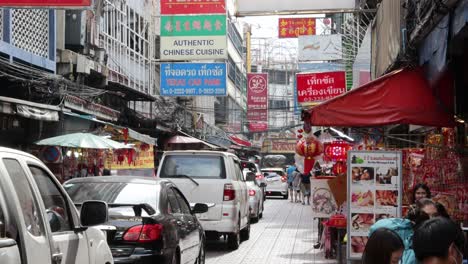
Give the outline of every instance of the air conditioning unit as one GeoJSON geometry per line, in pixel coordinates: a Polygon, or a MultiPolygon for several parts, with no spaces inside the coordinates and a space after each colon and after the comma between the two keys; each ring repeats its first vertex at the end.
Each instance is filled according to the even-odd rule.
{"type": "Polygon", "coordinates": [[[66,48],[73,50],[82,48],[85,46],[86,32],[86,18],[85,11],[79,10],[67,10],[65,18],[65,44],[66,48]]]}

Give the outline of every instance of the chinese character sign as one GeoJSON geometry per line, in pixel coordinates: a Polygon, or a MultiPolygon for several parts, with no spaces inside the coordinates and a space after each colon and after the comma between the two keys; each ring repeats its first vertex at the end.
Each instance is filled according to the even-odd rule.
{"type": "Polygon", "coordinates": [[[167,37],[180,36],[221,36],[226,35],[226,15],[203,15],[199,16],[161,16],[161,36],[167,37]]]}
{"type": "Polygon", "coordinates": [[[226,79],[226,63],[161,63],[161,73],[160,92],[162,96],[226,96],[227,92],[226,79]]]}
{"type": "Polygon", "coordinates": [[[316,35],[316,18],[279,18],[279,38],[296,38],[300,36],[307,35],[316,35]]]}
{"type": "Polygon", "coordinates": [[[334,72],[312,73],[299,73],[296,75],[297,89],[297,97],[298,103],[309,103],[320,102],[328,100],[333,98],[346,92],[346,77],[344,71],[338,71],[334,72]]]}
{"type": "Polygon", "coordinates": [[[247,76],[247,119],[250,121],[268,121],[268,75],[265,73],[248,73],[247,76]]]}
{"type": "Polygon", "coordinates": [[[226,14],[225,0],[207,0],[203,1],[195,0],[160,0],[161,8],[161,14],[163,15],[170,14],[168,15],[181,14],[226,14]]]}

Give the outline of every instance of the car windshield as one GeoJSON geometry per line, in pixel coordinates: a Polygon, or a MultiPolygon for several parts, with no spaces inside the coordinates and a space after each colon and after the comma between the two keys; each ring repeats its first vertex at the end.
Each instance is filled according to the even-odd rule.
{"type": "Polygon", "coordinates": [[[224,166],[224,161],[223,157],[219,156],[203,155],[172,155],[166,157],[163,162],[159,177],[162,178],[175,178],[179,177],[186,176],[190,177],[194,179],[213,179],[211,178],[220,179],[225,179],[226,177],[224,166]]]}
{"type": "MultiPolygon", "coordinates": [[[[80,204],[88,200],[100,200],[108,203],[109,204],[138,204],[147,203],[157,211],[158,209],[160,187],[159,185],[136,183],[112,182],[81,182],[77,183],[68,183],[63,186],[75,204],[80,204]]],[[[128,215],[134,215],[133,209],[130,207],[112,208],[112,212],[119,212],[119,214],[128,215]]],[[[142,215],[146,215],[144,211],[142,215]]]]}

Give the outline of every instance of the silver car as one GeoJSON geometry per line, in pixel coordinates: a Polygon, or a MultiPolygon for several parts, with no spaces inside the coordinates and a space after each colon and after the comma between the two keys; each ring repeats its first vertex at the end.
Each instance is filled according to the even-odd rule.
{"type": "Polygon", "coordinates": [[[283,168],[264,168],[260,170],[264,175],[266,179],[267,186],[266,187],[266,195],[269,196],[281,196],[285,199],[289,198],[288,197],[288,188],[287,177],[286,173],[283,168]]]}
{"type": "Polygon", "coordinates": [[[256,175],[252,172],[244,169],[243,174],[248,188],[249,194],[249,203],[251,211],[250,212],[250,218],[252,223],[255,223],[259,221],[259,219],[263,217],[264,205],[264,195],[262,189],[267,185],[264,183],[259,183],[256,179],[256,175]]]}
{"type": "Polygon", "coordinates": [[[264,176],[261,172],[258,164],[250,161],[241,161],[241,162],[243,169],[244,174],[249,171],[254,173],[256,177],[256,181],[258,184],[259,187],[261,183],[263,183],[261,188],[263,195],[265,201],[266,194],[265,196],[265,188],[267,184],[264,176]]]}

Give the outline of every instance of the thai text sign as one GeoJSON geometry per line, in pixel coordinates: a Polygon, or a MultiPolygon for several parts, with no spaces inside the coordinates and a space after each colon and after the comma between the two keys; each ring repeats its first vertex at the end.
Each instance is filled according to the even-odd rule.
{"type": "Polygon", "coordinates": [[[252,132],[258,132],[267,131],[268,129],[268,123],[266,122],[250,122],[249,125],[249,131],[252,132]]]}
{"type": "Polygon", "coordinates": [[[346,77],[344,71],[337,71],[333,72],[313,73],[299,73],[296,75],[297,89],[297,93],[298,103],[307,103],[320,102],[328,100],[333,98],[346,92],[346,77]]]}
{"type": "Polygon", "coordinates": [[[317,61],[334,60],[338,60],[342,59],[342,36],[338,34],[332,35],[323,35],[303,36],[299,36],[298,39],[299,46],[298,55],[299,61],[317,61]]]}
{"type": "Polygon", "coordinates": [[[162,96],[226,96],[227,92],[226,83],[226,63],[163,63],[161,66],[161,74],[160,91],[162,96]]]}
{"type": "Polygon", "coordinates": [[[225,0],[205,0],[201,1],[197,0],[160,0],[161,13],[162,15],[169,14],[226,14],[225,4],[225,0]]]}
{"type": "Polygon", "coordinates": [[[188,60],[221,59],[227,58],[226,15],[206,15],[202,16],[161,16],[161,59],[166,60],[188,60]]]}
{"type": "Polygon", "coordinates": [[[279,38],[296,38],[303,35],[316,35],[316,18],[279,18],[279,38]]]}
{"type": "Polygon", "coordinates": [[[0,0],[0,6],[5,7],[61,7],[67,7],[71,8],[76,7],[90,7],[93,0],[0,0]]]}
{"type": "Polygon", "coordinates": [[[294,140],[271,140],[271,144],[270,153],[295,153],[296,142],[295,138],[294,140]]]}
{"type": "Polygon", "coordinates": [[[268,73],[247,73],[247,119],[250,121],[268,121],[268,73]]]}

